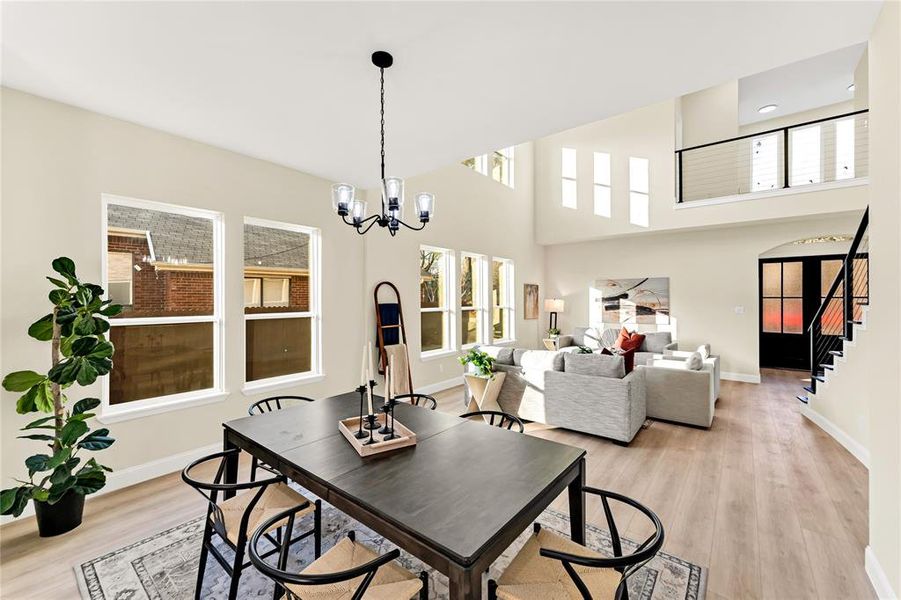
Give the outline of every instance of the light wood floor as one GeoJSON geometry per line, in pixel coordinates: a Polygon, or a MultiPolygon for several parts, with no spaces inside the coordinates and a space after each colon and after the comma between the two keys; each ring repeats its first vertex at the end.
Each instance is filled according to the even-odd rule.
{"type": "MultiPolygon", "coordinates": [[[[588,484],[633,496],[657,512],[666,526],[666,551],[709,568],[708,598],[795,598],[874,599],[864,571],[863,551],[867,541],[867,472],[848,452],[800,415],[796,399],[799,372],[767,371],[762,386],[724,381],[713,427],[705,430],[655,422],[626,447],[585,435],[530,424],[529,434],[587,448],[588,484]]],[[[37,537],[33,518],[15,522],[0,528],[0,597],[7,599],[70,599],[79,597],[72,567],[82,559],[94,557],[195,517],[204,511],[203,499],[172,474],[91,500],[86,504],[85,525],[69,534],[45,541],[37,537]]],[[[459,388],[439,394],[440,410],[460,413],[462,394],[459,388]]],[[[621,530],[634,539],[643,537],[642,522],[623,512],[621,530]]],[[[603,524],[600,506],[589,500],[589,521],[603,524]]],[[[558,509],[567,509],[562,498],[557,501],[558,509]]]]}

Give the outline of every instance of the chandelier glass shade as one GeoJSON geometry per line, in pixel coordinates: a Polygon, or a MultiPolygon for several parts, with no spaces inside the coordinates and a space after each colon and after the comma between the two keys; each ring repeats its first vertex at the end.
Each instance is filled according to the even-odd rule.
{"type": "Polygon", "coordinates": [[[346,224],[354,227],[359,234],[366,234],[375,224],[387,229],[393,237],[402,226],[412,230],[422,230],[434,214],[435,206],[435,195],[427,192],[419,192],[414,195],[414,203],[415,217],[419,224],[411,225],[403,221],[405,200],[404,189],[404,181],[401,177],[385,177],[385,118],[384,71],[393,64],[393,58],[388,52],[378,51],[372,54],[372,63],[380,70],[380,108],[381,126],[380,130],[381,168],[381,201],[378,213],[367,216],[367,202],[356,197],[356,191],[353,185],[338,182],[332,186],[332,202],[333,208],[346,224]]]}

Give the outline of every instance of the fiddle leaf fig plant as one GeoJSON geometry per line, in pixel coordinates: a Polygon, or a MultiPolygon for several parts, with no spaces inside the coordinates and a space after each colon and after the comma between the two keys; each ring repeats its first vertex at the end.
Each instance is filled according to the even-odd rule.
{"type": "Polygon", "coordinates": [[[51,262],[57,277],[46,277],[54,287],[48,295],[53,311],[34,322],[28,329],[29,337],[51,343],[51,367],[46,373],[28,370],[9,373],[2,380],[3,389],[23,394],[17,400],[16,410],[19,414],[42,413],[47,414],[25,425],[19,438],[43,442],[48,450],[26,458],[27,479],[15,479],[21,485],[0,491],[0,514],[19,516],[31,500],[53,504],[70,491],[84,495],[95,492],[105,486],[108,469],[92,458],[82,462],[81,451],[93,452],[108,448],[114,441],[106,428],[91,429],[87,422],[101,402],[96,398],[84,398],[67,407],[69,398],[63,392],[75,384],[82,386],[91,385],[100,377],[108,374],[112,368],[113,344],[105,337],[110,327],[107,318],[120,314],[122,307],[102,298],[104,291],[99,285],[81,282],[76,275],[75,264],[70,258],[60,257],[51,262]]]}
{"type": "Polygon", "coordinates": [[[480,351],[476,348],[472,348],[464,355],[459,357],[459,362],[464,366],[471,364],[475,368],[479,375],[486,377],[491,377],[493,373],[493,368],[495,359],[485,352],[480,351]]]}

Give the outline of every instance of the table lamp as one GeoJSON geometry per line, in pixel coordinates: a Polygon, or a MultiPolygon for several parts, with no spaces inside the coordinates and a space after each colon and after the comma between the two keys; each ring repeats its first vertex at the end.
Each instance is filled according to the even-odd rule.
{"type": "Polygon", "coordinates": [[[557,329],[557,314],[564,311],[564,300],[559,298],[546,298],[544,304],[545,311],[549,313],[549,329],[557,329]]]}

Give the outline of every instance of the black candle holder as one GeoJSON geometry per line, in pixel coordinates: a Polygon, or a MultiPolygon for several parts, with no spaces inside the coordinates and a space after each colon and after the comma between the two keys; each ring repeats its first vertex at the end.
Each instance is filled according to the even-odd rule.
{"type": "Polygon", "coordinates": [[[369,439],[362,445],[371,445],[376,443],[376,440],[374,439],[373,432],[378,426],[377,419],[376,415],[372,414],[370,415],[366,415],[365,420],[366,418],[367,423],[365,427],[368,431],[369,439]]]}
{"type": "Polygon", "coordinates": [[[384,405],[381,410],[385,413],[385,427],[379,430],[380,433],[384,433],[383,441],[393,440],[399,438],[395,431],[394,408],[397,403],[393,398],[390,402],[384,405]]]}
{"type": "Polygon", "coordinates": [[[357,439],[363,439],[369,436],[367,433],[363,431],[364,413],[364,407],[367,387],[364,385],[360,385],[356,390],[360,395],[360,403],[359,416],[358,431],[353,435],[357,439]]]}

